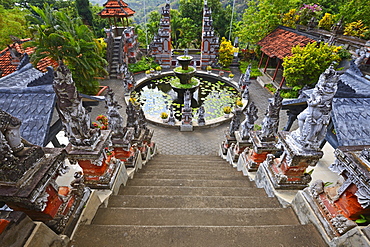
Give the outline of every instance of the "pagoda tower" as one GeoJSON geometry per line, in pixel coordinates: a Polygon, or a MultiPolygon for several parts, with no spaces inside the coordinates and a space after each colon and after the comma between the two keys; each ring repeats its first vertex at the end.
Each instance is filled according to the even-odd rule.
{"type": "Polygon", "coordinates": [[[165,7],[162,7],[162,17],[160,21],[160,26],[157,34],[154,38],[151,44],[152,55],[155,57],[155,62],[159,64],[164,68],[171,68],[171,57],[172,53],[171,48],[172,50],[171,41],[171,37],[170,14],[170,1],[166,0],[166,4],[165,7]]]}
{"type": "Polygon", "coordinates": [[[207,0],[204,1],[203,19],[202,32],[201,55],[201,65],[202,69],[204,69],[208,66],[213,64],[216,60],[216,58],[218,54],[219,44],[219,39],[217,35],[215,34],[214,29],[212,25],[213,20],[212,19],[212,12],[210,7],[208,7],[207,0]]]}

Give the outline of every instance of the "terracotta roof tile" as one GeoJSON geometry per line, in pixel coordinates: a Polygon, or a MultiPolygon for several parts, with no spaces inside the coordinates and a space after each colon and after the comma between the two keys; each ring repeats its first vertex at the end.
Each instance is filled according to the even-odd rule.
{"type": "MultiPolygon", "coordinates": [[[[30,39],[24,39],[19,42],[15,42],[0,52],[0,70],[1,72],[0,77],[3,77],[12,73],[17,70],[18,64],[13,62],[12,56],[9,47],[12,49],[15,49],[16,52],[22,56],[25,52],[29,55],[33,53],[35,48],[33,47],[28,47],[24,49],[22,44],[25,42],[30,41],[30,39]]],[[[36,67],[42,72],[46,72],[48,66],[56,67],[58,66],[57,62],[54,61],[49,58],[45,58],[45,59],[40,60],[36,67]]]]}
{"type": "Polygon", "coordinates": [[[124,1],[120,0],[110,0],[102,6],[106,7],[103,10],[97,14],[101,16],[102,17],[127,17],[131,16],[135,14],[135,11],[128,7],[128,6],[124,1]]]}
{"type": "Polygon", "coordinates": [[[278,57],[280,60],[287,56],[291,55],[291,50],[293,46],[299,45],[304,46],[310,43],[317,41],[314,36],[307,35],[303,33],[287,27],[279,26],[272,32],[256,44],[261,45],[261,50],[270,57],[278,57]]]}

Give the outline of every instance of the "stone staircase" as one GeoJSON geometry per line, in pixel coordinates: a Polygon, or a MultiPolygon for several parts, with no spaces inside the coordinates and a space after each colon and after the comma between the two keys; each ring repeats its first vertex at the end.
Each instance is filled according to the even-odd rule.
{"type": "Polygon", "coordinates": [[[112,61],[109,73],[110,78],[112,79],[116,79],[117,77],[117,70],[119,63],[119,50],[121,40],[121,36],[114,38],[114,44],[112,56],[112,61]]]}
{"type": "Polygon", "coordinates": [[[149,246],[153,247],[180,246],[218,246],[251,246],[256,247],[261,246],[327,246],[313,225],[301,225],[291,208],[281,208],[276,198],[268,198],[263,189],[256,188],[253,182],[235,170],[218,156],[203,156],[157,155],[131,179],[125,187],[121,187],[118,195],[111,196],[107,207],[99,209],[91,225],[80,225],[72,241],[72,246],[81,247],[123,246],[138,247],[149,246]]]}

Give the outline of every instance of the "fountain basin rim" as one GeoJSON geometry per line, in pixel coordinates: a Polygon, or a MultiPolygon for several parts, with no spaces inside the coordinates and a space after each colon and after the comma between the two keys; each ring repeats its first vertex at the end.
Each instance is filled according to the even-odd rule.
{"type": "MultiPolygon", "coordinates": [[[[205,71],[196,70],[195,75],[206,79],[209,78],[216,79],[229,85],[240,91],[238,84],[234,81],[230,81],[227,77],[222,77],[217,74],[212,73],[210,74],[205,71]]],[[[227,122],[231,121],[232,115],[234,114],[230,113],[230,118],[220,117],[210,120],[206,120],[205,125],[201,126],[198,125],[197,121],[193,120],[193,125],[194,129],[199,129],[215,127],[227,122]]],[[[168,76],[175,76],[175,73],[172,71],[167,71],[160,74],[149,77],[145,77],[137,81],[137,84],[134,89],[135,89],[153,80],[168,76]]],[[[163,123],[163,121],[158,115],[158,118],[153,117],[149,116],[146,116],[148,122],[155,125],[162,127],[171,128],[178,128],[181,126],[181,122],[177,122],[174,126],[163,123]]],[[[243,106],[243,110],[248,105],[248,101],[242,98],[243,106]]],[[[129,102],[130,96],[125,97],[127,103],[129,102]]]]}

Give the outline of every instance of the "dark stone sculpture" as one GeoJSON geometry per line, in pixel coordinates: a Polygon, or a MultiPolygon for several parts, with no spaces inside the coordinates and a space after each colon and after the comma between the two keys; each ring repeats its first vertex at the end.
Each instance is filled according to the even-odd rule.
{"type": "Polygon", "coordinates": [[[112,131],[112,139],[121,139],[123,138],[125,133],[124,130],[124,122],[123,118],[119,112],[118,109],[122,108],[122,107],[114,98],[114,94],[113,90],[109,88],[107,93],[105,97],[106,109],[107,107],[108,126],[112,131]]]}
{"type": "Polygon", "coordinates": [[[264,141],[274,140],[276,136],[278,130],[279,120],[279,116],[280,110],[282,106],[282,98],[280,95],[280,90],[279,91],[278,89],[274,95],[273,101],[269,103],[268,108],[265,114],[265,118],[263,120],[261,133],[260,131],[259,135],[263,142],[264,141]]]}
{"type": "Polygon", "coordinates": [[[198,110],[198,125],[200,126],[204,126],[205,124],[205,111],[204,106],[200,106],[198,110]]]}
{"type": "Polygon", "coordinates": [[[240,120],[242,112],[243,111],[239,108],[235,108],[233,111],[234,116],[233,117],[230,124],[229,131],[229,135],[234,138],[235,136],[235,131],[237,131],[240,127],[240,120]]]}
{"type": "Polygon", "coordinates": [[[173,107],[171,104],[170,108],[170,112],[168,122],[169,125],[174,126],[175,124],[175,119],[174,114],[173,107]]]}
{"type": "Polygon", "coordinates": [[[256,106],[255,106],[254,102],[251,102],[251,103],[246,110],[247,111],[244,111],[245,116],[245,120],[241,123],[241,136],[242,140],[248,140],[250,139],[250,135],[249,133],[252,129],[253,131],[255,121],[258,119],[258,114],[257,116],[258,110],[256,106]]]}
{"type": "Polygon", "coordinates": [[[61,64],[55,72],[55,77],[53,86],[57,96],[57,110],[62,121],[64,130],[70,142],[73,146],[84,147],[92,146],[98,138],[100,134],[100,129],[95,129],[91,128],[91,120],[85,109],[82,105],[82,101],[78,94],[70,71],[65,64],[61,64]]]}

